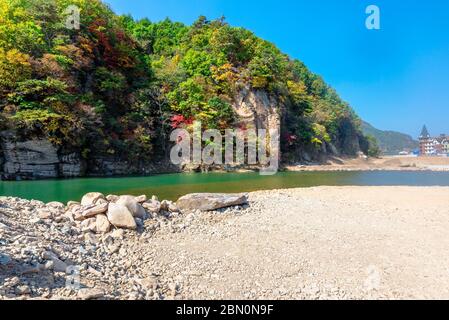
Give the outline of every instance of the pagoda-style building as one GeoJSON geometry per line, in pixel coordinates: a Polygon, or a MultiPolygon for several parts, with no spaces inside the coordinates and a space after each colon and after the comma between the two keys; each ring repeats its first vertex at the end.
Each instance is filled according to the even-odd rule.
{"type": "Polygon", "coordinates": [[[443,134],[436,138],[432,137],[429,133],[427,128],[424,124],[421,134],[419,138],[420,146],[420,156],[426,156],[445,155],[449,154],[449,138],[447,135],[443,134]]]}
{"type": "Polygon", "coordinates": [[[431,148],[430,143],[431,145],[431,138],[427,128],[425,124],[419,137],[420,147],[420,155],[427,155],[431,148]]]}

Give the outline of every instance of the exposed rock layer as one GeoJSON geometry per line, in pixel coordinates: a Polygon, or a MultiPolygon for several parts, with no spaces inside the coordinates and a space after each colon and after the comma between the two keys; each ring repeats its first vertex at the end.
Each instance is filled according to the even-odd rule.
{"type": "MultiPolygon", "coordinates": [[[[73,146],[56,146],[44,138],[29,137],[27,140],[17,141],[17,137],[11,132],[2,132],[0,136],[0,176],[5,180],[78,177],[85,176],[114,176],[134,174],[146,174],[183,171],[192,171],[213,169],[231,169],[221,165],[209,168],[185,165],[181,168],[172,164],[168,158],[163,156],[169,154],[168,150],[157,150],[158,159],[150,159],[139,164],[133,164],[126,159],[94,152],[85,160],[81,155],[81,151],[73,146]]],[[[237,117],[236,127],[251,129],[277,130],[281,135],[283,122],[282,104],[264,91],[245,88],[235,95],[233,109],[237,117]]],[[[342,154],[355,155],[361,150],[356,130],[349,123],[341,134],[342,138],[336,145],[329,143],[323,143],[321,148],[305,148],[284,150],[286,154],[283,158],[284,162],[290,162],[303,161],[307,162],[318,161],[323,161],[327,155],[335,155],[342,154]]]]}
{"type": "Polygon", "coordinates": [[[133,174],[145,174],[169,172],[175,172],[179,169],[168,162],[170,161],[154,163],[151,160],[141,166],[131,165],[127,162],[117,158],[100,156],[86,160],[83,159],[78,151],[67,153],[62,151],[60,147],[53,145],[48,139],[32,137],[28,140],[20,141],[16,141],[16,137],[11,132],[0,133],[0,177],[4,180],[8,180],[62,178],[67,178],[87,176],[111,176],[133,174]]]}

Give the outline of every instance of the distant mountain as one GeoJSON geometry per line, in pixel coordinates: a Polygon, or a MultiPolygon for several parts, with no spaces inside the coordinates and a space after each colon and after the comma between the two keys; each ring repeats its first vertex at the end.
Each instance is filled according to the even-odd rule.
{"type": "Polygon", "coordinates": [[[377,139],[380,147],[384,154],[397,154],[403,150],[410,151],[415,149],[419,147],[419,143],[410,136],[399,132],[391,131],[383,131],[376,128],[368,123],[364,122],[362,124],[362,130],[365,135],[370,135],[377,139]]]}

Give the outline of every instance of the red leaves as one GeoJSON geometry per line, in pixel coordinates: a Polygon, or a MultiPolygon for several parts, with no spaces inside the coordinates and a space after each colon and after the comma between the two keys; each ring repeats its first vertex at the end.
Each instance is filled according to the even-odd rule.
{"type": "Polygon", "coordinates": [[[133,58],[130,57],[126,49],[133,49],[134,45],[133,41],[126,34],[123,30],[115,28],[111,29],[107,22],[103,19],[95,19],[89,27],[89,31],[94,35],[97,40],[98,45],[102,58],[109,67],[114,68],[120,67],[127,68],[131,68],[135,66],[135,62],[133,58]]]}
{"type": "Polygon", "coordinates": [[[297,140],[299,138],[295,135],[288,133],[287,132],[284,136],[284,138],[290,146],[294,144],[297,140]]]}
{"type": "Polygon", "coordinates": [[[180,128],[186,125],[190,125],[193,123],[194,119],[192,118],[186,118],[182,115],[175,115],[170,118],[171,123],[171,127],[174,129],[180,128]]]}
{"type": "Polygon", "coordinates": [[[106,64],[112,67],[117,67],[117,60],[116,53],[113,47],[110,42],[108,34],[106,34],[106,30],[108,30],[106,21],[102,19],[97,19],[89,26],[89,30],[97,39],[99,48],[104,60],[106,64]]]}
{"type": "Polygon", "coordinates": [[[247,125],[246,123],[241,123],[238,127],[238,129],[242,131],[246,131],[248,130],[247,125]]]}

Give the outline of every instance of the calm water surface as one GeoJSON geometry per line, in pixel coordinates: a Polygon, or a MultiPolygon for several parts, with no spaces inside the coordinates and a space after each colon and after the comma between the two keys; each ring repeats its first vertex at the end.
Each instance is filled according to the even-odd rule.
{"type": "Polygon", "coordinates": [[[96,191],[106,194],[156,195],[162,199],[175,200],[184,194],[196,192],[246,192],[259,190],[319,186],[343,186],[347,185],[372,186],[449,186],[449,172],[410,172],[379,171],[375,172],[281,172],[273,176],[262,176],[257,173],[220,173],[198,174],[171,174],[142,177],[96,178],[84,178],[64,180],[17,181],[0,181],[0,195],[15,196],[27,199],[37,199],[45,202],[54,201],[66,202],[70,200],[79,200],[85,193],[96,191]]]}

